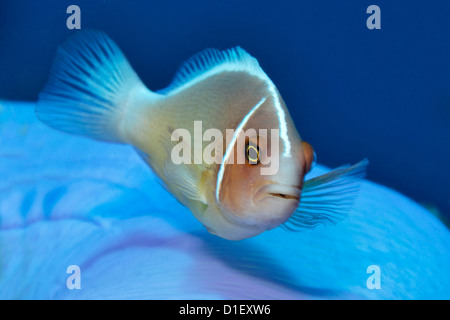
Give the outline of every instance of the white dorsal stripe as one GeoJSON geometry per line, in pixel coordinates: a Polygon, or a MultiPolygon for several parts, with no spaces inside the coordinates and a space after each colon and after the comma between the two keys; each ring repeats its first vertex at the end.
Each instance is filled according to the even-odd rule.
{"type": "Polygon", "coordinates": [[[216,200],[219,204],[219,198],[222,181],[226,163],[231,154],[237,139],[240,133],[250,118],[256,111],[267,99],[267,97],[264,97],[250,110],[240,123],[236,129],[233,135],[232,139],[228,145],[224,156],[220,165],[220,166],[217,178],[216,189],[216,200]]]}
{"type": "Polygon", "coordinates": [[[265,81],[271,82],[259,65],[258,61],[243,49],[239,47],[234,47],[223,51],[215,49],[207,49],[194,56],[184,63],[180,68],[171,84],[166,88],[157,92],[162,94],[173,95],[209,77],[225,71],[241,71],[246,72],[265,81]]]}
{"type": "Polygon", "coordinates": [[[285,112],[281,106],[277,92],[273,83],[267,75],[261,68],[257,60],[240,47],[235,47],[227,50],[207,49],[194,56],[182,65],[171,84],[165,89],[158,91],[158,93],[172,95],[177,93],[216,74],[228,71],[243,71],[264,81],[268,87],[274,102],[280,127],[280,134],[281,138],[284,143],[284,149],[283,156],[290,157],[291,146],[288,136],[285,112]]]}

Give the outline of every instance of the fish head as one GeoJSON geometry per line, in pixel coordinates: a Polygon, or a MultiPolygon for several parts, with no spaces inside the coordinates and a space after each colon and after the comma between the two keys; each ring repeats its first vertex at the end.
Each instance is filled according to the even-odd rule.
{"type": "MultiPolygon", "coordinates": [[[[310,144],[301,140],[284,104],[276,108],[273,102],[268,99],[252,116],[245,125],[245,129],[237,133],[238,137],[233,142],[235,152],[226,159],[223,175],[219,176],[220,184],[217,198],[222,214],[229,223],[240,226],[233,237],[237,239],[247,238],[277,227],[287,221],[298,207],[305,174],[311,169],[314,159],[314,151],[310,144]],[[283,111],[283,118],[279,115],[283,111]]],[[[220,235],[220,230],[215,230],[216,234],[220,235]]]]}

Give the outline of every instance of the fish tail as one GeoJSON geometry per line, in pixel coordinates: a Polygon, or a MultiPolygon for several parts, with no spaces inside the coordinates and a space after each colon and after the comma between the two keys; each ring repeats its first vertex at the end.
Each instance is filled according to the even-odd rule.
{"type": "Polygon", "coordinates": [[[117,45],[102,32],[89,30],[78,32],[59,47],[51,71],[48,82],[40,94],[36,107],[36,114],[41,121],[54,128],[65,132],[85,136],[99,140],[120,143],[129,143],[129,133],[132,129],[137,111],[133,109],[150,105],[152,101],[160,95],[148,90],[134,71],[117,45]]]}

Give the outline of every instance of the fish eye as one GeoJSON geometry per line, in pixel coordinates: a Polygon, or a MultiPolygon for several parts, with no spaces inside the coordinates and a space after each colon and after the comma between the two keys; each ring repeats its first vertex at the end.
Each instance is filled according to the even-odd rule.
{"type": "Polygon", "coordinates": [[[259,156],[260,158],[259,148],[257,145],[250,143],[249,142],[246,146],[246,157],[249,163],[255,165],[259,163],[259,156]]]}

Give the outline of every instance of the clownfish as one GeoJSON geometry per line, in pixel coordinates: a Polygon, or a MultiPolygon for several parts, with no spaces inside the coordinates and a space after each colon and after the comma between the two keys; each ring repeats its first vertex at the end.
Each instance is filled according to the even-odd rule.
{"type": "Polygon", "coordinates": [[[40,94],[36,107],[36,114],[42,122],[58,130],[103,141],[132,145],[163,182],[167,189],[213,234],[226,239],[239,240],[255,236],[265,231],[281,226],[291,230],[312,227],[328,221],[333,222],[348,211],[357,191],[359,179],[365,174],[367,159],[353,166],[345,166],[318,177],[304,181],[315,162],[315,154],[311,145],[301,139],[279,91],[259,65],[257,60],[240,47],[223,50],[207,49],[184,63],[169,86],[163,90],[151,91],[144,85],[116,44],[101,31],[79,31],[59,47],[46,85],[40,94]],[[207,146],[207,140],[190,152],[193,138],[177,136],[173,132],[193,133],[199,121],[204,129],[214,129],[216,143],[212,149],[215,161],[203,161],[201,155],[207,146]],[[196,161],[174,161],[174,150],[183,150],[183,159],[196,161]],[[269,136],[265,132],[276,132],[269,136]]]}

